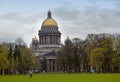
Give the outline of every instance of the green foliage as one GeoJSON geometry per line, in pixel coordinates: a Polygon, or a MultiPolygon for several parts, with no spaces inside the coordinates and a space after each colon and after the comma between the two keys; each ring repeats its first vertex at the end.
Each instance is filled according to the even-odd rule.
{"type": "Polygon", "coordinates": [[[9,63],[7,59],[7,52],[5,48],[1,45],[0,46],[0,71],[2,69],[3,70],[7,68],[8,68],[9,63]]]}
{"type": "MultiPolygon", "coordinates": [[[[73,68],[73,45],[70,39],[68,37],[65,42],[65,44],[58,52],[59,57],[57,57],[61,59],[58,59],[59,63],[61,66],[60,66],[62,69],[62,71],[66,72],[64,71],[71,72],[72,72],[73,68]],[[62,67],[63,65],[63,69],[62,67]],[[61,57],[60,58],[60,56],[61,56],[61,57]]],[[[60,70],[61,70],[61,69],[60,68],[60,70]]]]}
{"type": "Polygon", "coordinates": [[[117,71],[115,72],[120,72],[120,40],[119,38],[115,44],[114,49],[114,54],[112,56],[112,61],[113,69],[117,71]]]}
{"type": "Polygon", "coordinates": [[[90,64],[92,67],[97,69],[98,70],[102,70],[102,69],[104,62],[104,51],[106,51],[102,48],[95,48],[97,49],[93,49],[90,54],[90,64]]]}
{"type": "Polygon", "coordinates": [[[30,69],[34,69],[35,65],[36,61],[35,63],[35,58],[33,52],[31,51],[32,50],[23,46],[19,46],[20,52],[20,56],[19,60],[20,64],[19,62],[20,67],[19,65],[19,71],[22,73],[28,73],[26,72],[30,69]]]}
{"type": "MultiPolygon", "coordinates": [[[[2,45],[0,45],[0,71],[5,71],[5,74],[9,74],[18,72],[19,73],[28,73],[26,72],[30,69],[34,69],[35,65],[36,64],[34,55],[31,49],[28,48],[22,45],[18,45],[10,43],[8,44],[9,43],[2,45]],[[3,47],[4,45],[5,47],[5,48],[3,47]]],[[[0,72],[1,75],[3,73],[1,72],[0,72]]]]}
{"type": "MultiPolygon", "coordinates": [[[[114,39],[110,37],[102,38],[98,39],[98,36],[96,36],[95,41],[92,37],[88,39],[92,39],[90,41],[84,40],[86,41],[81,41],[77,43],[73,43],[68,39],[70,38],[66,39],[65,44],[57,53],[58,57],[57,56],[58,60],[57,61],[59,62],[58,67],[60,68],[64,68],[65,71],[70,72],[71,72],[72,69],[72,72],[90,72],[91,68],[92,67],[93,67],[95,71],[100,72],[120,72],[120,39],[114,39]]],[[[60,70],[63,71],[63,70],[64,69],[60,70]]]]}

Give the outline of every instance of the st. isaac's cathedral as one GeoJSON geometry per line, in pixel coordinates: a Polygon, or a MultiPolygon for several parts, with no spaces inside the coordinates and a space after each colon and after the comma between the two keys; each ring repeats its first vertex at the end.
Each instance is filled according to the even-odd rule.
{"type": "Polygon", "coordinates": [[[53,71],[57,71],[57,68],[55,62],[56,64],[56,57],[55,53],[61,46],[61,33],[58,29],[58,25],[56,21],[52,18],[52,13],[51,15],[50,9],[47,14],[47,18],[42,22],[41,28],[38,32],[39,40],[35,37],[36,38],[32,38],[31,48],[33,51],[36,57],[37,63],[38,65],[38,69],[42,71],[46,71],[48,72],[53,71]]]}

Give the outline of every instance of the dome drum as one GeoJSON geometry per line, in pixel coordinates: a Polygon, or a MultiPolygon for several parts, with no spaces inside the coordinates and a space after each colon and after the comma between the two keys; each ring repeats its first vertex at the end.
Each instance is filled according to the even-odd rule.
{"type": "Polygon", "coordinates": [[[53,33],[49,34],[44,33],[40,33],[39,36],[49,36],[53,35],[57,36],[61,36],[61,34],[56,33],[58,34],[55,33],[54,35],[53,33]]]}

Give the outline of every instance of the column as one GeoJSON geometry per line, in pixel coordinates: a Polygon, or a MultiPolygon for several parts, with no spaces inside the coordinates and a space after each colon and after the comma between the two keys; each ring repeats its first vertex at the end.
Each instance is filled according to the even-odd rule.
{"type": "Polygon", "coordinates": [[[55,58],[54,62],[55,66],[55,71],[57,71],[56,60],[55,58]]]}
{"type": "Polygon", "coordinates": [[[47,44],[50,44],[50,36],[47,36],[47,44]]]}
{"type": "Polygon", "coordinates": [[[58,44],[57,35],[56,37],[56,44],[58,44]]]}
{"type": "Polygon", "coordinates": [[[50,69],[50,63],[48,58],[47,63],[47,71],[51,70],[50,69]]]}
{"type": "Polygon", "coordinates": [[[56,45],[57,43],[57,36],[55,36],[55,40],[56,38],[55,43],[56,45]]]}
{"type": "Polygon", "coordinates": [[[39,42],[41,45],[41,39],[39,35],[39,42]]]}
{"type": "Polygon", "coordinates": [[[44,36],[46,37],[46,44],[48,44],[48,36],[44,36]]]}
{"type": "Polygon", "coordinates": [[[53,45],[53,36],[51,36],[51,42],[53,45]]]}
{"type": "Polygon", "coordinates": [[[50,35],[50,45],[52,43],[52,39],[50,35]]]}
{"type": "Polygon", "coordinates": [[[55,44],[55,36],[53,36],[53,44],[55,44]]]}
{"type": "Polygon", "coordinates": [[[55,40],[53,35],[53,44],[55,44],[55,40]]]}
{"type": "Polygon", "coordinates": [[[45,45],[47,41],[46,40],[46,36],[44,36],[45,38],[45,45]]]}
{"type": "Polygon", "coordinates": [[[43,44],[43,36],[41,36],[41,44],[43,44]]]}
{"type": "Polygon", "coordinates": [[[38,60],[38,66],[40,72],[42,69],[41,60],[38,60]]]}
{"type": "Polygon", "coordinates": [[[41,36],[39,36],[39,44],[41,44],[41,36]]]}
{"type": "Polygon", "coordinates": [[[55,71],[55,58],[53,61],[53,71],[55,71]]]}
{"type": "Polygon", "coordinates": [[[45,36],[42,37],[43,44],[45,44],[45,36]]]}
{"type": "Polygon", "coordinates": [[[53,71],[53,60],[51,60],[51,71],[53,71]]]}
{"type": "Polygon", "coordinates": [[[54,36],[54,44],[56,44],[56,36],[54,36]]]}
{"type": "Polygon", "coordinates": [[[49,71],[51,71],[51,59],[49,59],[49,71]]]}
{"type": "Polygon", "coordinates": [[[40,37],[40,45],[41,43],[41,35],[40,37]]]}
{"type": "Polygon", "coordinates": [[[58,36],[58,44],[60,44],[61,40],[60,36],[58,36]]]}

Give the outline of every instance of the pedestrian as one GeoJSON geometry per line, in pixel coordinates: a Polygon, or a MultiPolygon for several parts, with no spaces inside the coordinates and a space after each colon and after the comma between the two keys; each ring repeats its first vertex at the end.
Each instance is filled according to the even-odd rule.
{"type": "Polygon", "coordinates": [[[33,70],[32,72],[32,68],[29,72],[30,76],[30,78],[32,78],[33,70]]]}
{"type": "Polygon", "coordinates": [[[95,72],[93,68],[91,66],[91,73],[93,74],[95,72]]]}

